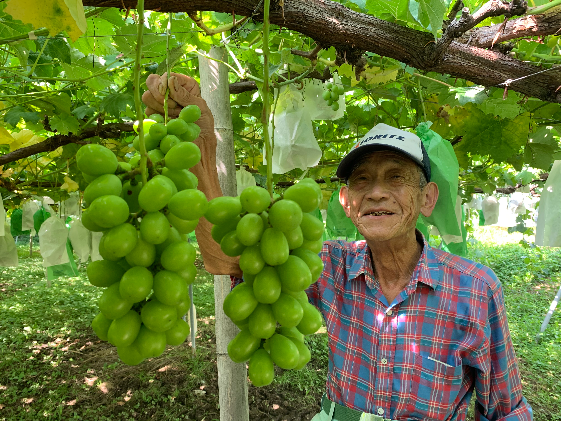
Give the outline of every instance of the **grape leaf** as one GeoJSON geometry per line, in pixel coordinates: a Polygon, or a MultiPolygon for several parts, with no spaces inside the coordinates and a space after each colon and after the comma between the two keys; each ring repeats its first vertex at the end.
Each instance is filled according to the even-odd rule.
{"type": "MultiPolygon", "coordinates": [[[[62,38],[53,37],[49,39],[44,49],[43,54],[49,56],[53,58],[58,58],[62,62],[70,64],[71,62],[70,48],[66,41],[62,38]]],[[[39,46],[39,50],[42,48],[44,43],[47,39],[46,37],[38,37],[37,42],[39,46]]]]}
{"type": "Polygon", "coordinates": [[[5,12],[13,17],[27,24],[31,24],[36,29],[45,27],[49,30],[49,34],[53,36],[65,30],[73,41],[77,40],[86,28],[85,14],[81,0],[27,0],[23,8],[21,4],[21,0],[8,0],[5,12]]]}
{"type": "Polygon", "coordinates": [[[120,113],[121,112],[126,110],[127,104],[134,108],[134,99],[131,93],[113,93],[103,99],[100,106],[101,110],[105,111],[112,116],[119,117],[120,113]]]}
{"type": "Polygon", "coordinates": [[[71,112],[79,119],[82,119],[87,116],[91,116],[95,114],[95,109],[91,107],[88,105],[83,105],[79,107],[78,107],[71,112]]]}
{"type": "Polygon", "coordinates": [[[444,0],[419,0],[419,16],[418,21],[431,31],[435,38],[436,39],[439,31],[442,27],[443,20],[447,9],[446,5],[444,0]],[[428,21],[428,25],[425,23],[428,21]]]}
{"type": "Polygon", "coordinates": [[[80,128],[80,124],[76,117],[71,114],[61,113],[49,119],[49,124],[51,128],[54,132],[56,130],[59,134],[66,135],[70,133],[77,133],[80,128]]]}
{"type": "Polygon", "coordinates": [[[112,44],[112,38],[111,36],[115,34],[115,27],[109,22],[107,20],[96,17],[92,17],[88,19],[88,26],[87,30],[83,36],[73,43],[73,47],[79,50],[85,55],[89,55],[94,54],[98,56],[106,56],[115,53],[116,49],[112,44]],[[99,37],[100,33],[104,35],[103,37],[99,37]]]}
{"type": "Polygon", "coordinates": [[[524,156],[525,163],[534,168],[548,170],[553,161],[553,155],[559,146],[557,141],[555,140],[551,131],[545,126],[541,126],[535,133],[531,133],[525,147],[524,156]]]}
{"type": "Polygon", "coordinates": [[[465,106],[465,113],[458,113],[450,118],[451,124],[456,125],[454,132],[458,135],[463,136],[462,141],[457,144],[455,148],[457,156],[462,154],[473,153],[481,155],[488,155],[496,162],[503,162],[513,155],[517,154],[522,146],[526,144],[528,135],[528,126],[530,119],[529,113],[525,113],[518,116],[514,119],[498,119],[484,113],[473,104],[470,103],[465,106]]]}
{"type": "Polygon", "coordinates": [[[520,97],[514,92],[510,92],[507,98],[504,101],[501,96],[501,98],[492,97],[487,99],[480,104],[479,108],[487,114],[490,114],[498,116],[502,118],[515,118],[521,112],[521,108],[518,102],[520,97]]]}
{"type": "Polygon", "coordinates": [[[404,14],[403,10],[407,10],[408,0],[366,0],[365,7],[369,13],[377,17],[380,17],[386,14],[388,14],[397,19],[404,14]]]}
{"type": "Polygon", "coordinates": [[[52,57],[36,52],[29,52],[28,57],[28,65],[31,67],[35,65],[33,74],[39,77],[51,78],[57,76],[61,71],[60,66],[53,65],[52,57]]]}
{"type": "Polygon", "coordinates": [[[23,119],[25,122],[38,123],[42,116],[37,112],[30,112],[26,110],[23,106],[16,106],[7,112],[4,117],[4,121],[14,127],[16,127],[20,120],[23,119]]]}

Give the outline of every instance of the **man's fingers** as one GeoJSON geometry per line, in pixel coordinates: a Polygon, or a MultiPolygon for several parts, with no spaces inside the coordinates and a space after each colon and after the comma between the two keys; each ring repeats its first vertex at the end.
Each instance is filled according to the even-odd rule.
{"type": "Polygon", "coordinates": [[[154,99],[159,102],[163,103],[164,96],[160,93],[160,76],[156,74],[152,74],[147,77],[146,83],[150,93],[151,93],[154,99]]]}
{"type": "Polygon", "coordinates": [[[153,95],[152,91],[146,91],[142,96],[142,102],[148,107],[154,110],[159,113],[164,114],[163,102],[161,103],[158,101],[156,99],[153,95]]]}

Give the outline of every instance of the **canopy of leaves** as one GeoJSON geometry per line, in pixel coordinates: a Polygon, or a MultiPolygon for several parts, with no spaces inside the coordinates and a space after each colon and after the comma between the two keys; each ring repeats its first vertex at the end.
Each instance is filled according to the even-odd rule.
{"type": "MultiPolygon", "coordinates": [[[[308,170],[308,176],[325,179],[329,188],[334,188],[331,181],[340,158],[376,123],[385,123],[412,131],[422,121],[432,121],[431,128],[453,144],[461,167],[460,189],[466,197],[477,188],[490,193],[494,188],[517,184],[516,174],[522,171],[538,174],[549,170],[554,159],[560,159],[561,106],[499,87],[483,86],[445,74],[420,70],[371,51],[348,60],[341,49],[322,45],[320,49],[314,40],[286,27],[273,26],[270,35],[270,70],[272,82],[279,83],[304,72],[325,82],[337,73],[345,88],[346,112],[338,121],[313,121],[315,136],[323,152],[319,165],[308,170]]],[[[0,190],[5,202],[17,206],[21,200],[33,194],[48,195],[56,200],[66,198],[69,178],[84,189],[85,183],[75,164],[76,149],[85,142],[100,142],[113,149],[121,160],[131,153],[132,123],[135,119],[132,82],[134,51],[137,41],[135,11],[104,7],[86,7],[87,27],[82,36],[37,27],[48,23],[24,22],[1,1],[0,6],[0,121],[0,190]],[[32,134],[36,141],[31,144],[21,141],[22,133],[32,134]],[[109,130],[103,128],[110,123],[118,123],[109,130]]],[[[230,96],[235,136],[236,163],[251,168],[259,181],[266,172],[262,157],[261,97],[256,89],[263,73],[262,25],[259,21],[217,12],[174,12],[170,14],[153,11],[146,14],[143,43],[142,84],[150,73],[164,73],[168,56],[172,71],[198,77],[198,56],[206,54],[213,45],[225,46],[230,54],[230,83],[251,89],[230,96]]],[[[444,0],[340,0],[341,5],[346,9],[424,32],[437,40],[443,37],[443,25],[454,5],[444,0]]],[[[534,36],[524,35],[505,47],[511,57],[536,66],[536,71],[547,70],[560,60],[558,35],[534,36]]],[[[484,19],[474,29],[503,24],[503,15],[484,19]]],[[[294,180],[303,174],[298,169],[275,177],[275,182],[294,180]]],[[[473,14],[484,6],[484,1],[470,0],[463,3],[473,14]]],[[[538,6],[547,0],[535,0],[530,6],[538,6]]]]}

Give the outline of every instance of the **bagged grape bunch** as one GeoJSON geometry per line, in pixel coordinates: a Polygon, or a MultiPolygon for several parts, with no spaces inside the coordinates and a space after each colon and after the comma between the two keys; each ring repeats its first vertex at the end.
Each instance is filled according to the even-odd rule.
{"type": "Polygon", "coordinates": [[[315,333],[322,326],[322,316],[316,308],[309,303],[305,290],[320,277],[324,265],[318,254],[322,247],[323,223],[310,213],[318,207],[322,196],[321,190],[313,179],[305,179],[286,190],[283,198],[271,203],[271,198],[267,190],[258,186],[246,187],[238,197],[219,197],[210,201],[204,217],[213,224],[211,235],[227,256],[240,256],[239,265],[243,273],[244,282],[236,286],[227,296],[223,305],[224,312],[242,331],[228,344],[228,354],[235,363],[249,360],[249,377],[255,386],[266,386],[274,380],[274,364],[284,369],[302,369],[312,357],[305,341],[305,336],[315,333]]]}
{"type": "Polygon", "coordinates": [[[93,319],[92,327],[99,338],[116,346],[120,359],[126,364],[135,365],[147,358],[156,357],[163,353],[167,345],[175,346],[184,343],[190,332],[189,326],[182,318],[191,306],[187,286],[194,281],[196,274],[194,247],[188,243],[186,235],[194,230],[208,205],[205,195],[197,189],[198,179],[188,170],[200,161],[201,155],[199,148],[192,141],[198,137],[200,129],[194,122],[200,117],[200,109],[194,105],[183,108],[179,117],[164,124],[163,119],[143,121],[148,159],[148,180],[143,186],[139,161],[140,144],[137,136],[132,144],[138,153],[127,162],[118,162],[114,153],[100,144],[88,144],[79,149],[76,157],[78,166],[89,183],[84,192],[84,201],[87,207],[82,216],[82,224],[91,231],[103,233],[98,250],[103,259],[89,263],[87,273],[90,283],[104,290],[98,302],[100,313],[93,319]]]}

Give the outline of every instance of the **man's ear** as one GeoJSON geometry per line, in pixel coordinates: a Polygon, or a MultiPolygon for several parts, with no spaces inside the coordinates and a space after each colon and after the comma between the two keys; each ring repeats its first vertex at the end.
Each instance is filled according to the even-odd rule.
{"type": "Polygon", "coordinates": [[[432,213],[437,202],[438,198],[439,192],[437,184],[433,182],[429,182],[423,189],[423,196],[422,198],[423,202],[421,208],[421,212],[425,217],[429,217],[432,213]]]}
{"type": "Polygon", "coordinates": [[[348,187],[347,185],[343,185],[340,190],[339,193],[339,200],[344,210],[347,217],[350,218],[350,204],[348,194],[348,187]]]}

